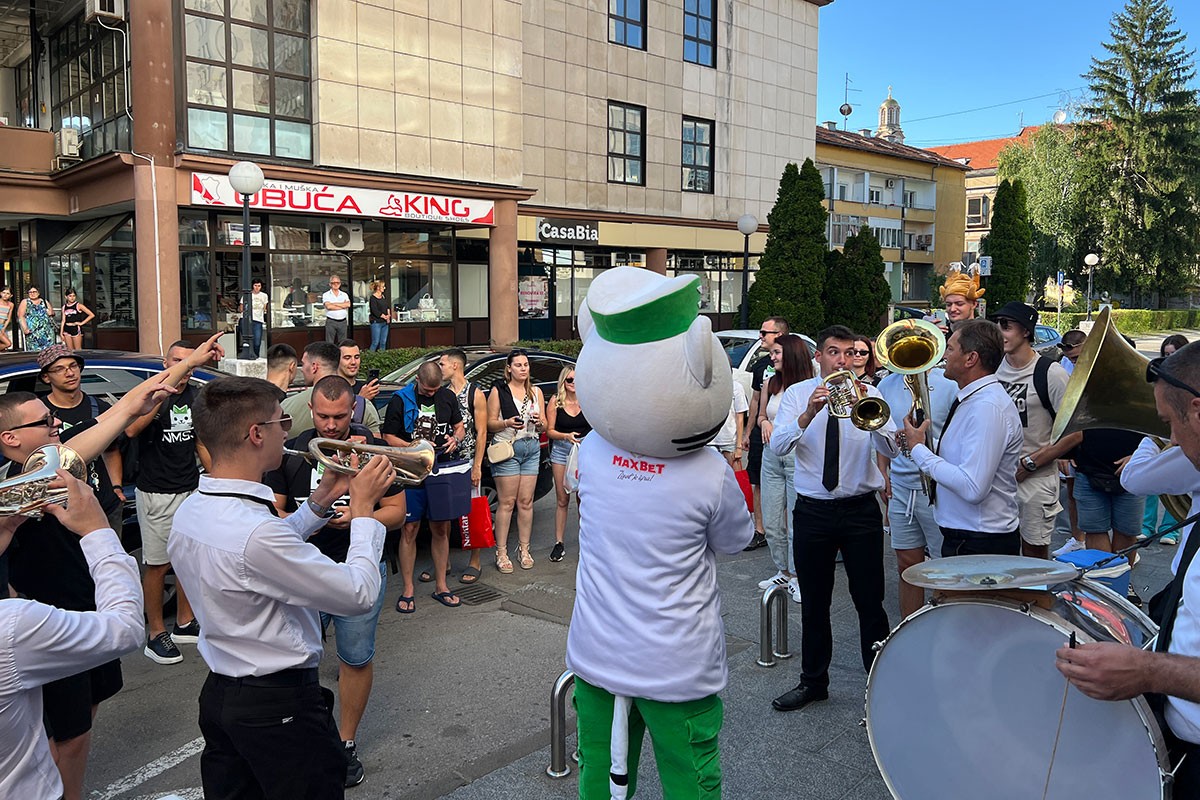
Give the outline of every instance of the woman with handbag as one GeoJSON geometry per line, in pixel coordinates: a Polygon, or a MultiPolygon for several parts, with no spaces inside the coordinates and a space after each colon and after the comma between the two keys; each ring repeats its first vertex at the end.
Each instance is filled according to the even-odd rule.
{"type": "Polygon", "coordinates": [[[506,357],[505,382],[496,385],[488,399],[488,432],[494,434],[493,444],[486,450],[499,497],[495,529],[496,543],[496,567],[502,573],[512,573],[513,566],[507,552],[507,542],[514,506],[517,510],[519,564],[524,569],[531,569],[534,563],[529,551],[532,530],[533,502],[540,462],[539,434],[545,429],[541,414],[544,404],[541,391],[531,383],[529,360],[524,350],[514,349],[506,357]]]}
{"type": "Polygon", "coordinates": [[[572,451],[592,429],[580,408],[575,391],[574,366],[567,366],[560,373],[556,393],[547,406],[547,429],[551,447],[550,456],[556,492],[555,544],[549,557],[552,562],[562,561],[565,553],[564,540],[570,497],[566,482],[568,465],[572,451]]]}

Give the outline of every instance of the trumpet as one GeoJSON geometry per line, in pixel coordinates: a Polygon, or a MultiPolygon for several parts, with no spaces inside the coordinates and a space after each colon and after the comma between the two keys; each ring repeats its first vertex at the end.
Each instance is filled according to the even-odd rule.
{"type": "Polygon", "coordinates": [[[419,441],[407,447],[392,447],[318,437],[312,439],[306,452],[284,448],[284,454],[299,457],[311,463],[341,474],[356,474],[374,455],[382,455],[390,461],[394,470],[393,484],[406,485],[418,485],[431,473],[436,457],[436,450],[428,441],[419,441]],[[358,456],[360,463],[358,467],[352,465],[352,456],[358,456]]]}
{"type": "Polygon", "coordinates": [[[849,419],[854,426],[865,431],[875,431],[884,425],[890,417],[890,408],[883,399],[869,396],[851,370],[841,370],[831,374],[822,381],[829,392],[827,402],[830,415],[840,419],[849,419]]]}
{"type": "Polygon", "coordinates": [[[57,469],[64,469],[80,480],[87,480],[87,465],[75,451],[65,446],[51,444],[38,448],[26,460],[21,474],[0,482],[0,517],[22,515],[39,520],[44,514],[44,507],[51,504],[66,505],[67,488],[50,488],[49,484],[58,478],[57,469]]]}

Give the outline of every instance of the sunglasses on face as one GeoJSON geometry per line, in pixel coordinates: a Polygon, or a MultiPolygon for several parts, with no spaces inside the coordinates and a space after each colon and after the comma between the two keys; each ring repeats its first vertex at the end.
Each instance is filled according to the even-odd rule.
{"type": "Polygon", "coordinates": [[[575,378],[573,377],[567,377],[564,382],[568,384],[574,384],[575,382],[575,378]]]}
{"type": "Polygon", "coordinates": [[[765,337],[769,335],[778,335],[778,331],[768,330],[759,330],[760,337],[765,337]]]}
{"type": "MultiPolygon", "coordinates": [[[[290,415],[286,414],[279,418],[255,423],[260,426],[278,423],[280,424],[282,432],[286,433],[291,430],[293,421],[290,415]]],[[[250,435],[249,430],[243,439],[248,439],[250,435]]]]}
{"type": "Polygon", "coordinates": [[[863,357],[867,357],[870,353],[870,349],[855,349],[850,351],[852,355],[863,357]]]}
{"type": "Polygon", "coordinates": [[[57,418],[53,412],[35,421],[15,426],[8,430],[12,431],[29,428],[44,427],[53,428],[57,422],[57,418]]]}
{"type": "Polygon", "coordinates": [[[1081,347],[1082,343],[1067,343],[1063,342],[1056,345],[1061,349],[1065,351],[1075,349],[1081,347]]]}
{"type": "Polygon", "coordinates": [[[1148,383],[1153,383],[1160,379],[1172,386],[1185,391],[1200,399],[1200,391],[1190,386],[1172,375],[1163,368],[1164,363],[1167,359],[1163,356],[1152,360],[1147,364],[1146,379],[1148,383]]]}

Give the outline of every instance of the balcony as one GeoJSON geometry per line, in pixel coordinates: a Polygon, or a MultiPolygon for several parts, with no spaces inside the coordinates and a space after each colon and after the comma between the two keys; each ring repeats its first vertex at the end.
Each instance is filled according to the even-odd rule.
{"type": "Polygon", "coordinates": [[[43,175],[48,175],[53,168],[54,156],[54,137],[52,131],[17,127],[1,126],[0,131],[0,172],[10,172],[43,175]]]}

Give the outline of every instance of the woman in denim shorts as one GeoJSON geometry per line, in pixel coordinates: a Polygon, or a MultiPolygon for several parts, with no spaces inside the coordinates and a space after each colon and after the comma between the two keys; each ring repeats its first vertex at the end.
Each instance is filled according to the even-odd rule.
{"type": "Polygon", "coordinates": [[[567,465],[573,447],[579,444],[591,429],[579,405],[575,390],[574,367],[563,367],[559,375],[556,395],[548,402],[547,415],[547,428],[551,446],[551,461],[556,491],[555,543],[549,558],[554,562],[562,561],[565,553],[564,537],[569,505],[570,494],[566,489],[567,465]]]}
{"type": "Polygon", "coordinates": [[[539,470],[540,454],[539,435],[545,428],[542,416],[544,401],[540,390],[531,383],[529,359],[523,350],[512,350],[507,357],[505,371],[506,381],[497,385],[488,397],[488,431],[494,435],[493,441],[511,441],[514,455],[500,463],[492,463],[491,470],[499,497],[495,523],[497,569],[503,573],[512,573],[513,566],[507,552],[507,542],[514,506],[517,510],[519,564],[524,569],[531,569],[534,563],[529,551],[532,530],[533,500],[539,470]]]}
{"type": "Polygon", "coordinates": [[[1087,549],[1113,552],[1133,545],[1141,529],[1145,500],[1143,496],[1128,493],[1120,485],[1116,472],[1128,459],[1142,439],[1142,434],[1112,429],[1083,430],[1081,443],[1076,450],[1074,459],[1076,471],[1074,490],[1080,530],[1084,531],[1087,549]]]}

